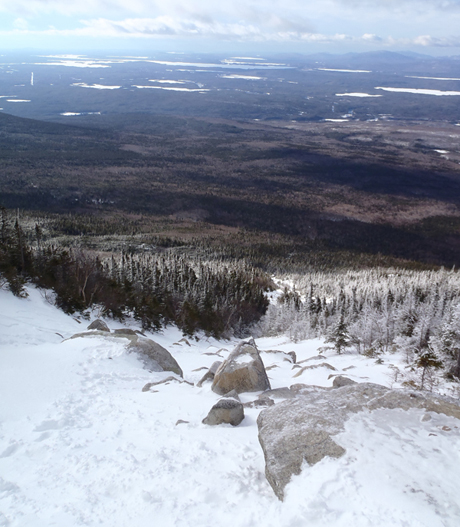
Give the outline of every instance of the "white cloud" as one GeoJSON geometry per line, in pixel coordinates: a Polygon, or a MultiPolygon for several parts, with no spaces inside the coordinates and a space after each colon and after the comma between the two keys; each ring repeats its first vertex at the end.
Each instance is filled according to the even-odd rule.
{"type": "Polygon", "coordinates": [[[312,0],[235,0],[217,3],[213,0],[124,0],[80,0],[76,2],[65,2],[61,0],[0,0],[0,13],[8,13],[15,23],[0,24],[3,30],[0,35],[74,37],[132,39],[209,39],[224,41],[259,42],[291,42],[320,44],[342,43],[346,46],[354,44],[372,49],[379,47],[458,47],[460,42],[460,0],[324,0],[320,2],[312,0]]]}
{"type": "Polygon", "coordinates": [[[27,30],[29,26],[28,21],[23,18],[18,18],[14,20],[13,24],[14,28],[21,30],[27,30]]]}
{"type": "Polygon", "coordinates": [[[81,25],[75,29],[61,29],[50,28],[40,31],[32,31],[21,27],[11,31],[0,31],[0,35],[14,34],[31,35],[46,35],[67,37],[110,38],[141,38],[145,39],[166,38],[201,38],[239,41],[244,42],[306,42],[323,44],[336,43],[354,43],[368,45],[378,44],[384,47],[460,47],[460,37],[436,37],[428,35],[422,35],[411,38],[404,38],[384,37],[368,33],[358,36],[345,33],[326,34],[310,32],[307,27],[303,31],[303,25],[295,28],[285,25],[285,21],[273,20],[270,29],[242,21],[238,23],[224,23],[210,20],[192,18],[188,19],[181,19],[168,16],[160,16],[155,18],[128,18],[124,20],[114,20],[103,18],[80,21],[81,25]]]}

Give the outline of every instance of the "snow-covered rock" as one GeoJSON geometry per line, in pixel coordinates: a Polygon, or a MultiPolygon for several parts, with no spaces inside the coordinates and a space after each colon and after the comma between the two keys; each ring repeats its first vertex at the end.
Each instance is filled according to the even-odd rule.
{"type": "Polygon", "coordinates": [[[241,342],[221,365],[215,374],[212,386],[212,390],[218,394],[223,395],[233,390],[239,393],[261,391],[270,389],[270,384],[265,369],[264,365],[254,342],[241,342]]]}
{"type": "Polygon", "coordinates": [[[347,451],[332,438],[343,431],[346,422],[352,415],[383,408],[407,410],[417,408],[432,412],[440,413],[460,419],[460,407],[455,400],[427,393],[410,393],[394,390],[373,383],[363,383],[334,388],[307,387],[301,390],[296,398],[287,400],[262,411],[258,417],[259,439],[264,453],[266,466],[266,477],[279,499],[283,500],[285,487],[294,474],[300,474],[304,461],[313,466],[327,456],[334,458],[340,457],[347,451]]]}

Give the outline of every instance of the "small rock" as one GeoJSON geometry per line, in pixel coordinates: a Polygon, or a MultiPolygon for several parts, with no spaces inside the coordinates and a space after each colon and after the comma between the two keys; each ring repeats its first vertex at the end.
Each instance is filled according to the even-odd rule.
{"type": "Polygon", "coordinates": [[[317,364],[309,366],[302,367],[293,377],[299,377],[304,371],[323,367],[334,371],[338,371],[334,367],[329,364],[324,362],[324,363],[317,364]]]}
{"type": "Polygon", "coordinates": [[[144,387],[143,386],[142,392],[151,391],[151,387],[156,386],[160,384],[168,383],[172,381],[178,382],[182,384],[183,383],[190,384],[188,385],[195,386],[191,383],[182,379],[179,379],[175,377],[171,376],[168,377],[158,382],[147,383],[144,387]]]}
{"type": "Polygon", "coordinates": [[[216,372],[222,363],[222,361],[215,361],[197,384],[197,387],[202,387],[203,383],[208,380],[212,381],[214,379],[215,375],[216,372]]]}
{"type": "Polygon", "coordinates": [[[243,405],[239,402],[233,399],[221,399],[212,407],[207,416],[202,422],[208,425],[231,424],[232,426],[236,426],[240,424],[244,418],[244,412],[243,405]]]}
{"type": "Polygon", "coordinates": [[[91,323],[87,328],[89,330],[97,330],[106,332],[110,332],[110,330],[107,325],[104,321],[100,319],[97,319],[91,323]]]}
{"type": "Polygon", "coordinates": [[[234,389],[223,396],[223,398],[233,398],[238,401],[241,402],[238,394],[234,389]]]}
{"type": "Polygon", "coordinates": [[[180,424],[187,424],[190,422],[188,421],[187,421],[180,419],[175,423],[175,427],[176,426],[180,424]]]}
{"type": "MultiPolygon", "coordinates": [[[[287,353],[279,350],[261,350],[261,353],[274,354],[278,354],[283,356],[284,360],[286,360],[292,363],[296,363],[296,356],[295,352],[292,351],[287,353]]],[[[255,345],[254,341],[252,341],[254,344],[255,345]]]]}
{"type": "Polygon", "coordinates": [[[269,407],[275,404],[273,400],[271,398],[267,397],[266,398],[258,399],[243,404],[244,409],[245,408],[260,408],[269,407]]]}
{"type": "Polygon", "coordinates": [[[309,361],[316,360],[324,360],[324,356],[320,355],[317,355],[317,356],[310,357],[301,361],[298,362],[298,364],[301,364],[309,361]]]}
{"type": "Polygon", "coordinates": [[[356,384],[358,384],[356,382],[349,378],[341,375],[339,375],[334,378],[333,382],[333,386],[334,388],[338,388],[349,385],[356,384]]]}

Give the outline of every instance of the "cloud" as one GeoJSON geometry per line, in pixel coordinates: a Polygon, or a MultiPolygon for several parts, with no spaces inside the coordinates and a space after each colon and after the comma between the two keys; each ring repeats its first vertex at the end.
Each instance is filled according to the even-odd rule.
{"type": "Polygon", "coordinates": [[[25,35],[67,37],[135,39],[205,39],[225,41],[255,42],[342,43],[371,47],[459,47],[460,0],[321,0],[285,0],[281,3],[277,0],[235,0],[219,3],[214,0],[99,0],[80,0],[74,3],[57,0],[0,0],[0,12],[8,12],[11,22],[2,24],[4,30],[0,35],[25,35]]]}
{"type": "Polygon", "coordinates": [[[23,18],[18,18],[14,20],[13,24],[14,28],[21,30],[27,30],[29,26],[28,21],[23,18]]]}
{"type": "Polygon", "coordinates": [[[345,33],[324,34],[310,31],[308,25],[300,24],[291,24],[290,20],[272,18],[264,27],[251,23],[242,22],[236,23],[224,23],[216,21],[209,17],[174,18],[169,16],[161,16],[154,18],[129,18],[122,20],[114,20],[103,18],[84,20],[80,21],[81,27],[63,30],[52,28],[40,31],[28,30],[26,25],[18,20],[17,29],[9,31],[0,31],[0,35],[4,36],[9,34],[58,36],[65,37],[106,38],[121,38],[125,39],[136,38],[147,39],[180,37],[194,39],[199,38],[245,42],[307,42],[320,44],[349,43],[393,48],[412,47],[460,47],[460,36],[438,37],[427,35],[422,35],[411,38],[405,38],[383,37],[375,34],[367,33],[360,36],[356,36],[345,33]],[[266,31],[269,24],[271,31],[266,31]]]}

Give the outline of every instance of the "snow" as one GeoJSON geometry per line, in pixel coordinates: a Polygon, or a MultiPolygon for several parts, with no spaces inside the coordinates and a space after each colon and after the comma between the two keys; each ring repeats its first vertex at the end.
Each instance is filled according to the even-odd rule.
{"type": "Polygon", "coordinates": [[[106,64],[102,64],[98,62],[92,61],[88,61],[66,60],[54,62],[37,63],[33,63],[37,65],[52,66],[76,67],[81,68],[109,68],[110,66],[106,64]]]}
{"type": "Polygon", "coordinates": [[[165,80],[149,79],[149,82],[165,83],[170,84],[178,84],[193,83],[193,81],[185,81],[169,80],[165,80]]]}
{"type": "Polygon", "coordinates": [[[27,103],[32,101],[30,100],[14,99],[7,99],[6,102],[23,103],[27,103]]]}
{"type": "Polygon", "coordinates": [[[391,92],[402,93],[408,93],[428,95],[441,96],[456,96],[460,95],[460,91],[446,91],[427,89],[398,88],[386,87],[374,87],[377,89],[391,92]]]}
{"type": "Polygon", "coordinates": [[[62,116],[72,116],[89,115],[101,115],[101,112],[81,112],[83,113],[77,112],[64,112],[59,114],[62,116]]]}
{"type": "Polygon", "coordinates": [[[220,75],[221,78],[232,79],[251,80],[261,80],[265,79],[264,77],[256,76],[252,76],[238,75],[234,74],[232,75],[220,75]]]}
{"type": "Polygon", "coordinates": [[[76,86],[86,88],[90,88],[102,90],[110,90],[119,89],[122,87],[113,85],[109,86],[110,85],[105,85],[95,84],[89,85],[85,83],[73,83],[72,86],[76,86]]]}
{"type": "Polygon", "coordinates": [[[318,68],[319,71],[339,72],[350,73],[373,73],[369,70],[363,70],[343,69],[338,69],[322,68],[318,68]]]}
{"type": "Polygon", "coordinates": [[[365,98],[368,97],[374,97],[372,98],[378,97],[382,97],[382,95],[374,95],[365,93],[355,92],[353,93],[346,93],[336,94],[336,96],[340,96],[357,97],[365,98]]]}
{"type": "Polygon", "coordinates": [[[413,78],[431,80],[450,81],[460,81],[460,78],[441,77],[413,76],[405,76],[408,78],[413,78]]]}
{"type": "Polygon", "coordinates": [[[133,85],[132,87],[140,89],[158,89],[170,91],[189,92],[205,92],[210,91],[209,89],[205,89],[197,88],[199,89],[183,88],[172,87],[156,86],[149,86],[133,85]]]}
{"type": "MultiPolygon", "coordinates": [[[[174,381],[153,387],[157,391],[142,392],[143,385],[169,377],[171,373],[150,373],[135,354],[127,354],[123,337],[69,338],[85,329],[90,321],[63,314],[48,302],[49,295],[29,287],[29,298],[19,299],[0,289],[0,521],[2,527],[28,527],[123,526],[238,527],[264,525],[268,527],[329,526],[340,527],[391,526],[457,527],[460,515],[457,497],[460,442],[459,421],[449,417],[417,411],[381,410],[352,417],[336,440],[348,450],[341,459],[325,459],[294,477],[287,487],[285,502],[278,502],[265,478],[263,454],[257,438],[257,409],[245,409],[246,418],[236,429],[228,425],[209,427],[200,422],[218,399],[206,382],[202,388],[174,381]],[[189,422],[175,425],[179,419],[189,422]]],[[[261,352],[273,389],[299,382],[331,386],[330,374],[342,373],[360,381],[367,380],[391,386],[391,364],[403,367],[401,358],[393,354],[383,365],[363,356],[324,351],[324,360],[303,361],[300,366],[326,362],[338,370],[334,372],[324,367],[304,371],[297,379],[292,377],[298,372],[283,354],[261,352]]],[[[173,326],[159,334],[148,335],[171,352],[182,367],[186,381],[197,383],[209,365],[231,353],[237,341],[220,342],[206,337],[182,339],[182,334],[173,326]]],[[[256,339],[259,350],[295,351],[299,362],[317,355],[323,341],[313,340],[294,343],[284,336],[256,339]]],[[[243,402],[254,400],[258,394],[241,394],[243,402]]],[[[111,329],[123,326],[108,319],[111,329]]]]}
{"type": "Polygon", "coordinates": [[[345,122],[349,121],[349,119],[345,119],[339,118],[336,119],[332,118],[327,118],[323,120],[329,122],[345,122]]]}

